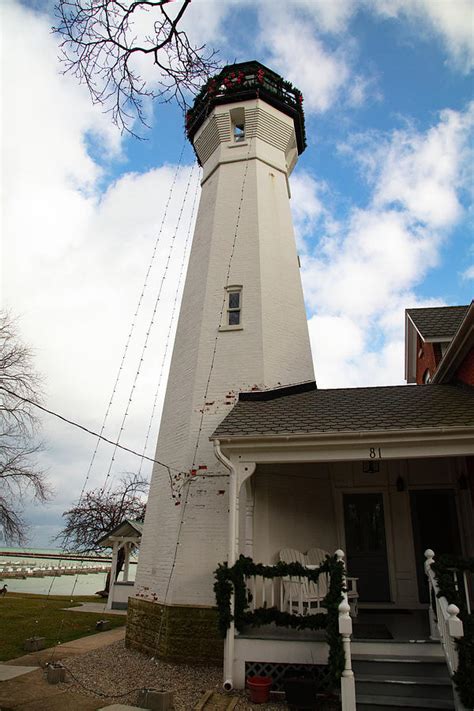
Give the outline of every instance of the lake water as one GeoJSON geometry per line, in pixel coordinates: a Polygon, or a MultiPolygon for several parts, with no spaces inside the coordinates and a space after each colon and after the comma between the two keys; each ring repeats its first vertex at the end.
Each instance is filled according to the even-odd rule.
{"type": "MultiPolygon", "coordinates": [[[[106,572],[84,574],[37,577],[28,577],[24,579],[14,578],[2,579],[0,574],[0,580],[7,585],[9,592],[60,595],[94,595],[97,591],[105,589],[106,572]]],[[[61,558],[61,551],[55,550],[23,548],[17,549],[4,547],[0,545],[0,550],[15,554],[12,556],[0,555],[0,567],[6,567],[17,561],[21,562],[24,566],[32,567],[48,565],[72,565],[83,560],[79,557],[73,560],[61,558]],[[22,553],[35,553],[35,557],[22,557],[22,553]],[[47,558],[42,557],[41,554],[49,554],[47,558]],[[54,554],[54,558],[49,557],[54,554]]],[[[131,561],[129,579],[134,580],[137,562],[131,561]]],[[[93,565],[93,562],[85,561],[86,565],[93,565]]],[[[103,563],[109,564],[107,560],[103,563]]]]}

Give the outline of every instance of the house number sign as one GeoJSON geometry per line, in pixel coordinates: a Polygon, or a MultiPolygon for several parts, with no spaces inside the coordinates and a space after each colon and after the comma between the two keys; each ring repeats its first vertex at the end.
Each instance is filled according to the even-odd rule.
{"type": "Polygon", "coordinates": [[[371,447],[369,450],[369,455],[370,459],[381,459],[382,457],[381,448],[371,447]]]}

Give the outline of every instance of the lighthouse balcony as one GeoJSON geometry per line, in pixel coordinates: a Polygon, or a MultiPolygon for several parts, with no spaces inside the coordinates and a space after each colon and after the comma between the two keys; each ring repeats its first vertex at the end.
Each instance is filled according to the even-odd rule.
{"type": "Polygon", "coordinates": [[[298,153],[302,153],[306,146],[303,106],[303,98],[301,92],[290,83],[268,68],[256,61],[229,65],[217,75],[211,78],[203,87],[196,97],[193,105],[186,114],[186,130],[188,138],[192,142],[199,129],[215,107],[231,103],[247,101],[251,99],[260,98],[294,120],[296,137],[298,148],[298,153]]]}

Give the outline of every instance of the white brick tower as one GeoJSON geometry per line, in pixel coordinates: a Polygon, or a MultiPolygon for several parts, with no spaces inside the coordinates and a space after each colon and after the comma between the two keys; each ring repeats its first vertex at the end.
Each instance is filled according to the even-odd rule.
{"type": "MultiPolygon", "coordinates": [[[[151,485],[138,566],[135,593],[140,603],[213,607],[213,570],[226,558],[228,502],[227,471],[216,460],[209,437],[233,405],[238,391],[271,388],[314,379],[308,331],[290,210],[288,177],[305,145],[301,93],[257,61],[227,67],[204,87],[188,116],[187,131],[203,169],[201,197],[171,365],[155,458],[182,472],[197,470],[180,505],[172,499],[167,469],[155,465],[151,485]]],[[[135,631],[129,633],[135,646],[141,646],[135,631]]],[[[129,631],[138,618],[129,615],[129,631]]],[[[148,641],[143,648],[154,646],[148,641]]]]}

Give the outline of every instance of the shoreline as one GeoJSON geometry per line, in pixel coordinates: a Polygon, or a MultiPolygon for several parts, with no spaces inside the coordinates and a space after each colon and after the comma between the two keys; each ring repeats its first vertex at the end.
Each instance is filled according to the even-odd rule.
{"type": "Polygon", "coordinates": [[[93,562],[98,562],[111,563],[112,559],[111,556],[101,556],[92,554],[90,555],[85,554],[59,553],[50,552],[48,553],[25,551],[0,550],[0,556],[3,556],[13,558],[26,558],[56,560],[88,561],[93,562]]]}

